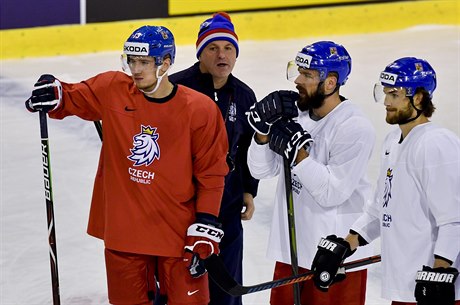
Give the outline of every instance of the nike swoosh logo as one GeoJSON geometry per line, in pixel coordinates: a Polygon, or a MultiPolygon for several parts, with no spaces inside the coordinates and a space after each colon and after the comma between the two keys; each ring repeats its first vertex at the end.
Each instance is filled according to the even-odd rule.
{"type": "Polygon", "coordinates": [[[136,111],[136,109],[134,108],[130,108],[127,106],[125,106],[124,110],[127,111],[136,111]]]}
{"type": "Polygon", "coordinates": [[[389,155],[391,153],[389,151],[385,151],[385,155],[389,155]]]}
{"type": "Polygon", "coordinates": [[[190,296],[191,296],[199,291],[200,290],[194,290],[196,291],[191,291],[193,292],[189,291],[188,290],[187,295],[190,296]]]}

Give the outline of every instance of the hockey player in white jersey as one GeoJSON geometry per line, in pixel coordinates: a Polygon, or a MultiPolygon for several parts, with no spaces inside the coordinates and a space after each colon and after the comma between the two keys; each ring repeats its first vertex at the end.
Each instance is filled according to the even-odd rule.
{"type": "Polygon", "coordinates": [[[460,286],[457,280],[460,261],[460,140],[454,133],[433,123],[429,120],[435,109],[431,99],[437,83],[435,72],[427,61],[412,57],[406,57],[397,60],[387,66],[380,76],[379,82],[374,89],[374,97],[385,104],[387,123],[400,126],[386,136],[381,154],[381,172],[378,179],[373,203],[367,208],[365,213],[351,226],[351,234],[339,243],[341,251],[332,252],[319,245],[314,266],[316,283],[321,287],[329,286],[342,259],[342,255],[381,237],[382,275],[382,297],[391,300],[393,305],[417,304],[422,305],[460,305],[460,286]]]}
{"type": "MultiPolygon", "coordinates": [[[[375,138],[375,133],[371,123],[356,106],[339,94],[340,87],[345,84],[351,71],[351,58],[344,46],[328,41],[321,41],[306,46],[297,54],[296,59],[288,64],[288,78],[294,81],[299,94],[292,91],[275,91],[251,107],[247,118],[256,131],[248,152],[248,162],[251,173],[255,178],[264,179],[279,175],[267,256],[276,261],[274,279],[292,275],[287,214],[286,191],[283,169],[283,156],[287,157],[292,166],[292,193],[293,197],[299,273],[305,272],[310,269],[316,250],[316,245],[320,238],[330,232],[347,233],[349,228],[362,212],[366,201],[371,200],[372,188],[366,177],[367,165],[373,149],[375,138]]],[[[327,294],[316,290],[311,280],[300,283],[301,304],[362,305],[365,299],[367,270],[352,271],[347,279],[331,288],[331,293],[327,294]]],[[[270,304],[276,305],[294,304],[292,285],[272,289],[271,293],[270,304]]],[[[356,257],[369,255],[369,251],[359,252],[356,257]]]]}

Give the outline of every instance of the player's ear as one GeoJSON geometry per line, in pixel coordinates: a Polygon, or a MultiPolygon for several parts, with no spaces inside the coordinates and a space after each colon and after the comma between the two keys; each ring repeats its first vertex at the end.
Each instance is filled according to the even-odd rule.
{"type": "Polygon", "coordinates": [[[171,58],[169,56],[164,58],[160,69],[162,70],[159,70],[163,73],[164,73],[170,68],[171,64],[171,58]]]}
{"type": "Polygon", "coordinates": [[[418,109],[421,109],[422,107],[423,94],[421,92],[417,92],[419,93],[414,94],[413,99],[414,106],[418,109]]]}
{"type": "Polygon", "coordinates": [[[326,93],[331,92],[336,89],[338,78],[336,77],[338,76],[333,73],[330,73],[326,78],[324,82],[325,84],[326,93]]]}

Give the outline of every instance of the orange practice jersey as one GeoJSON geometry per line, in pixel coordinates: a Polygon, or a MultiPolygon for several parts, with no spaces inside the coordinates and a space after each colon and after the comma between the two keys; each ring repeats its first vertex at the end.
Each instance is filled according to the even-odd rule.
{"type": "Polygon", "coordinates": [[[218,215],[224,184],[224,178],[228,171],[226,156],[228,150],[227,137],[222,115],[214,102],[206,96],[189,88],[179,85],[169,98],[155,101],[148,100],[137,88],[129,76],[121,72],[105,72],[80,83],[70,84],[62,82],[63,98],[61,105],[49,115],[53,118],[61,119],[70,115],[76,115],[86,120],[103,120],[103,142],[88,228],[88,234],[104,239],[106,247],[114,250],[162,256],[178,257],[182,256],[187,227],[194,222],[196,212],[218,215]]]}

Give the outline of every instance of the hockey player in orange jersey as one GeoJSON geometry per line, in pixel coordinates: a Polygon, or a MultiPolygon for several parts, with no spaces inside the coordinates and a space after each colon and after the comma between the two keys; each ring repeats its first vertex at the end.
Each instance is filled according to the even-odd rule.
{"type": "Polygon", "coordinates": [[[169,305],[182,304],[203,305],[209,303],[208,278],[200,261],[213,253],[219,253],[218,245],[223,235],[217,220],[224,184],[224,178],[228,171],[226,160],[228,148],[226,131],[220,111],[214,102],[206,96],[184,86],[172,84],[168,78],[168,72],[175,59],[175,45],[173,35],[167,28],[159,26],[143,26],[132,33],[125,43],[122,58],[125,73],[112,71],[102,73],[79,83],[66,83],[46,74],[40,77],[25,107],[31,111],[46,111],[51,118],[60,119],[73,115],[90,121],[102,120],[104,139],[95,186],[99,200],[93,200],[87,233],[104,240],[109,300],[111,304],[152,304],[150,291],[155,274],[169,305]]]}

